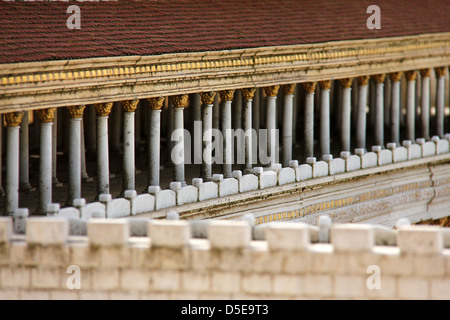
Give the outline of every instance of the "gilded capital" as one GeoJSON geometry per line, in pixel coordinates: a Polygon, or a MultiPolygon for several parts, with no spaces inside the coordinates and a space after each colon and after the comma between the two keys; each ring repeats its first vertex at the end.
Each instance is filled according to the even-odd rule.
{"type": "Polygon", "coordinates": [[[162,97],[156,97],[147,99],[151,108],[151,109],[156,110],[160,110],[163,106],[165,99],[165,98],[161,96],[162,97]]]}
{"type": "Polygon", "coordinates": [[[85,107],[84,105],[80,106],[71,106],[67,107],[68,110],[71,118],[82,118],[85,107]]]}
{"type": "Polygon", "coordinates": [[[393,72],[395,73],[390,73],[389,75],[392,82],[399,82],[401,79],[403,73],[401,72],[393,72]]]}
{"type": "Polygon", "coordinates": [[[216,94],[216,92],[201,92],[200,95],[202,103],[203,104],[209,105],[214,103],[214,99],[216,94]]]}
{"type": "Polygon", "coordinates": [[[113,106],[113,103],[111,102],[109,103],[95,104],[96,115],[99,116],[108,116],[110,113],[113,106]]]}
{"type": "Polygon", "coordinates": [[[421,69],[420,72],[421,76],[424,77],[430,77],[431,73],[431,68],[426,68],[428,69],[421,69]]]}
{"type": "Polygon", "coordinates": [[[249,100],[253,99],[254,95],[256,91],[256,88],[244,88],[246,89],[241,89],[241,91],[242,95],[245,100],[249,100]]]}
{"type": "Polygon", "coordinates": [[[315,92],[316,84],[318,83],[314,82],[304,82],[306,83],[302,83],[302,84],[304,88],[307,93],[313,93],[315,92]]]}
{"type": "Polygon", "coordinates": [[[56,108],[50,108],[46,109],[43,109],[37,110],[38,115],[41,122],[45,123],[49,123],[53,122],[55,115],[56,108]]]}
{"type": "Polygon", "coordinates": [[[405,72],[405,76],[407,80],[408,81],[412,81],[416,80],[417,72],[413,70],[411,71],[407,71],[405,72]]]}
{"type": "Polygon", "coordinates": [[[139,100],[129,100],[125,101],[122,101],[121,103],[122,107],[125,112],[134,112],[138,106],[139,100]]]}
{"type": "Polygon", "coordinates": [[[330,90],[331,88],[331,80],[327,80],[323,81],[321,81],[320,80],[319,85],[322,90],[330,90]]]}
{"type": "Polygon", "coordinates": [[[183,108],[187,106],[188,99],[188,95],[177,95],[171,97],[173,104],[174,107],[177,108],[183,108]]]}
{"type": "Polygon", "coordinates": [[[6,124],[6,126],[11,127],[15,127],[19,126],[22,120],[24,113],[25,112],[13,112],[11,113],[6,113],[4,116],[6,124]]]}
{"type": "Polygon", "coordinates": [[[339,81],[342,87],[345,88],[351,88],[352,84],[353,78],[345,78],[343,79],[339,79],[339,81]]]}
{"type": "Polygon", "coordinates": [[[224,101],[233,101],[234,94],[235,90],[224,90],[219,92],[221,100],[224,101]]]}
{"type": "Polygon", "coordinates": [[[295,91],[296,84],[285,84],[287,85],[282,85],[282,88],[285,95],[293,95],[295,91]]]}
{"type": "Polygon", "coordinates": [[[274,86],[265,87],[264,90],[265,94],[269,97],[273,97],[277,96],[280,85],[276,85],[274,86]]]}
{"type": "Polygon", "coordinates": [[[372,77],[375,81],[375,82],[379,84],[384,83],[386,75],[387,74],[378,74],[376,75],[372,75],[372,77]]]}
{"type": "Polygon", "coordinates": [[[446,67],[436,67],[435,70],[435,72],[438,77],[442,77],[445,76],[446,67]]]}
{"type": "Polygon", "coordinates": [[[368,76],[360,76],[358,77],[357,78],[358,83],[360,86],[364,86],[368,85],[368,84],[370,77],[368,76]]]}

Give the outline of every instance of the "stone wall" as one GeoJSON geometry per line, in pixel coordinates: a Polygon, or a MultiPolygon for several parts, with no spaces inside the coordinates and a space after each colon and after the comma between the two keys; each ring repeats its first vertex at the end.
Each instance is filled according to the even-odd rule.
{"type": "Polygon", "coordinates": [[[306,298],[323,299],[450,299],[450,229],[434,226],[402,226],[395,230],[371,225],[321,223],[318,228],[301,223],[281,222],[252,227],[251,220],[229,221],[190,222],[179,220],[145,220],[132,227],[131,220],[119,219],[88,219],[86,236],[69,236],[68,220],[61,218],[29,218],[26,223],[26,235],[13,234],[13,221],[5,216],[0,221],[0,299],[301,299],[306,298]],[[134,236],[138,226],[143,236],[134,236]]]}

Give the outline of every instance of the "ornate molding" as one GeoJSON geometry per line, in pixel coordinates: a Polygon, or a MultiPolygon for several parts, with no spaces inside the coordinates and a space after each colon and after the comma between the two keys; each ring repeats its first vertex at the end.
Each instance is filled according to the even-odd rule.
{"type": "Polygon", "coordinates": [[[414,70],[410,70],[412,71],[407,71],[405,72],[405,76],[408,82],[409,81],[415,81],[417,76],[417,72],[414,70]]]}
{"type": "Polygon", "coordinates": [[[241,89],[242,97],[246,100],[252,100],[254,97],[255,91],[256,93],[256,88],[244,88],[246,89],[241,89]]]}
{"type": "Polygon", "coordinates": [[[386,74],[375,74],[377,75],[372,75],[372,80],[373,78],[375,82],[379,84],[384,83],[386,76],[386,74]]]}
{"type": "Polygon", "coordinates": [[[331,80],[327,80],[323,81],[321,81],[320,80],[319,85],[322,90],[330,90],[331,88],[331,82],[332,84],[331,80]]]}
{"type": "Polygon", "coordinates": [[[125,112],[134,112],[137,108],[139,101],[140,100],[126,100],[121,102],[122,107],[125,112]]]}
{"type": "Polygon", "coordinates": [[[80,106],[70,106],[66,108],[69,110],[70,118],[82,118],[85,107],[84,105],[80,106]]]}
{"type": "Polygon", "coordinates": [[[161,97],[150,98],[148,99],[149,105],[152,110],[159,110],[163,107],[165,99],[165,98],[161,96],[161,97]]]}
{"type": "Polygon", "coordinates": [[[343,88],[351,88],[353,80],[353,78],[345,78],[343,79],[339,79],[339,82],[343,88]]]}
{"type": "Polygon", "coordinates": [[[264,91],[266,95],[266,96],[271,97],[276,97],[278,93],[280,87],[279,85],[275,85],[273,86],[266,87],[265,86],[264,91]]]}
{"type": "Polygon", "coordinates": [[[206,105],[210,105],[214,103],[215,95],[216,97],[216,92],[212,92],[214,91],[210,92],[201,92],[200,95],[202,103],[202,104],[206,105]]]}
{"type": "Polygon", "coordinates": [[[421,77],[430,77],[431,75],[431,68],[424,68],[426,69],[421,69],[420,71],[421,77]]]}
{"type": "Polygon", "coordinates": [[[99,116],[109,116],[110,113],[113,106],[113,103],[111,102],[109,103],[107,103],[95,104],[96,115],[99,116]]]}
{"type": "Polygon", "coordinates": [[[314,93],[316,88],[316,84],[318,83],[315,82],[304,82],[306,83],[302,83],[302,84],[304,88],[307,93],[314,93]]]}
{"type": "Polygon", "coordinates": [[[47,109],[41,109],[37,110],[37,113],[41,122],[46,123],[52,123],[54,120],[56,108],[49,108],[47,109]]]}
{"type": "Polygon", "coordinates": [[[296,84],[285,84],[287,85],[282,85],[282,88],[285,95],[293,95],[295,92],[296,84]]]}
{"type": "Polygon", "coordinates": [[[439,77],[441,77],[445,76],[446,71],[447,67],[436,67],[435,70],[436,75],[439,77]]]}
{"type": "Polygon", "coordinates": [[[401,79],[403,72],[392,72],[394,73],[390,73],[389,75],[392,82],[399,82],[401,79]]]}
{"type": "Polygon", "coordinates": [[[187,106],[188,100],[188,96],[187,94],[185,95],[179,95],[173,96],[171,97],[173,104],[174,107],[177,108],[184,108],[187,106]]]}
{"type": "Polygon", "coordinates": [[[219,92],[221,100],[224,101],[233,101],[234,94],[235,90],[224,90],[219,92]]]}
{"type": "Polygon", "coordinates": [[[12,113],[8,113],[4,114],[4,117],[6,124],[7,127],[16,127],[20,125],[24,114],[24,112],[10,112],[12,113]]]}
{"type": "Polygon", "coordinates": [[[371,76],[360,76],[358,77],[357,78],[358,83],[360,86],[364,86],[368,85],[368,84],[370,77],[371,76]]]}

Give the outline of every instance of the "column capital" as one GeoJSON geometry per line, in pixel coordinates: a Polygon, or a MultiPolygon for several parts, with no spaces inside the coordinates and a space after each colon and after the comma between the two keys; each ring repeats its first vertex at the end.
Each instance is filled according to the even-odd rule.
{"type": "Polygon", "coordinates": [[[331,80],[327,80],[323,81],[321,81],[320,80],[319,85],[322,90],[330,90],[331,88],[331,80]]]}
{"type": "Polygon", "coordinates": [[[256,88],[243,88],[245,89],[241,89],[241,91],[242,95],[245,100],[249,100],[253,99],[254,95],[256,91],[256,88]]]}
{"type": "Polygon", "coordinates": [[[399,82],[401,79],[403,72],[392,72],[394,73],[390,73],[389,75],[392,82],[399,82]]]}
{"type": "Polygon", "coordinates": [[[442,77],[446,75],[445,74],[447,67],[436,67],[435,70],[435,72],[438,77],[442,77]]]}
{"type": "Polygon", "coordinates": [[[173,104],[174,107],[177,108],[183,108],[187,106],[188,99],[188,95],[177,95],[171,97],[173,104]]]}
{"type": "Polygon", "coordinates": [[[273,86],[265,87],[264,90],[265,94],[269,97],[273,97],[277,96],[279,89],[280,86],[278,85],[273,86]]]}
{"type": "Polygon", "coordinates": [[[224,101],[233,101],[234,94],[235,90],[224,90],[219,92],[221,100],[224,101]]]}
{"type": "Polygon", "coordinates": [[[210,92],[201,92],[200,95],[202,103],[203,104],[209,105],[214,103],[214,99],[216,94],[217,93],[212,91],[210,92]]]}
{"type": "Polygon", "coordinates": [[[416,80],[417,72],[414,70],[410,70],[412,71],[407,71],[405,72],[405,76],[407,80],[408,81],[412,81],[416,80]]]}
{"type": "Polygon", "coordinates": [[[85,105],[81,105],[83,106],[68,106],[67,108],[69,112],[70,116],[70,118],[82,118],[85,107],[85,105]]]}
{"type": "Polygon", "coordinates": [[[371,76],[374,81],[378,84],[384,83],[386,75],[387,74],[376,74],[371,76]]]}
{"type": "Polygon", "coordinates": [[[15,127],[19,126],[22,120],[24,113],[25,112],[19,111],[21,112],[16,112],[6,113],[4,116],[7,128],[8,127],[15,127]]]}
{"type": "Polygon", "coordinates": [[[315,91],[316,85],[318,83],[314,82],[304,82],[306,83],[302,83],[302,84],[304,88],[307,93],[313,93],[315,91]]]}
{"type": "Polygon", "coordinates": [[[122,107],[125,112],[134,112],[137,108],[139,101],[138,99],[134,100],[130,100],[122,101],[121,103],[122,107]]]}
{"type": "Polygon", "coordinates": [[[424,77],[430,77],[431,73],[431,68],[426,68],[428,69],[421,69],[420,72],[421,76],[424,77]]]}
{"type": "Polygon", "coordinates": [[[153,110],[160,110],[163,106],[165,99],[164,97],[160,96],[161,97],[156,97],[147,99],[149,103],[150,108],[153,110]]]}
{"type": "Polygon", "coordinates": [[[113,102],[109,102],[111,103],[107,103],[95,104],[96,115],[99,116],[108,116],[110,113],[113,106],[113,102]]]}
{"type": "Polygon", "coordinates": [[[342,87],[345,88],[351,88],[352,84],[353,78],[343,78],[338,80],[342,87]]]}
{"type": "Polygon", "coordinates": [[[52,123],[54,119],[55,115],[56,108],[50,108],[46,109],[43,109],[37,110],[38,115],[41,122],[44,123],[52,123]]]}
{"type": "Polygon", "coordinates": [[[357,78],[358,83],[360,86],[364,86],[368,85],[368,84],[370,77],[371,76],[360,76],[358,77],[357,78]]]}
{"type": "Polygon", "coordinates": [[[296,85],[297,84],[285,84],[287,85],[282,85],[282,88],[285,95],[293,95],[295,91],[296,85]]]}

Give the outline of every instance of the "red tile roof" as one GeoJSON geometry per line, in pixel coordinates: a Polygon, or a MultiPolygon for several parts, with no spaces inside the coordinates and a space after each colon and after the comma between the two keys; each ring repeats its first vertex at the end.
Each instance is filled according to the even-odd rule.
{"type": "Polygon", "coordinates": [[[443,32],[450,32],[450,0],[363,0],[359,1],[337,0],[313,1],[293,0],[187,0],[131,1],[120,0],[113,2],[54,2],[42,1],[36,2],[0,1],[0,63],[9,63],[133,55],[151,55],[180,52],[193,52],[301,44],[344,40],[363,39],[443,32]],[[78,5],[81,10],[81,30],[69,30],[66,25],[67,17],[66,8],[72,4],[78,5]],[[366,20],[371,15],[366,13],[367,7],[375,3],[381,8],[381,30],[369,30],[366,26],[366,20]]]}

